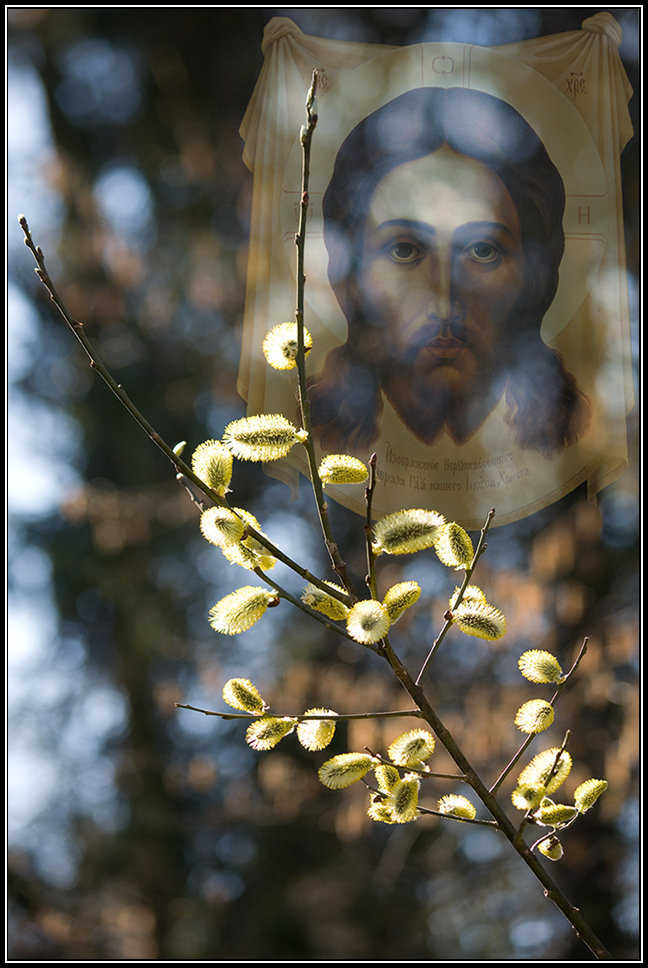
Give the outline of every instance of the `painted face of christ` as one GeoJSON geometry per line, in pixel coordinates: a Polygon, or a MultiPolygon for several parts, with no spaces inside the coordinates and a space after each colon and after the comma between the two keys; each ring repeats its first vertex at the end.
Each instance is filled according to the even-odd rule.
{"type": "Polygon", "coordinates": [[[329,255],[328,279],[348,322],[348,340],[328,353],[321,371],[309,379],[312,427],[324,449],[366,451],[380,437],[380,418],[387,399],[407,430],[428,446],[447,434],[456,446],[468,442],[504,397],[504,422],[515,445],[553,458],[588,430],[590,405],[558,353],[541,339],[541,323],[557,291],[559,267],[564,251],[563,214],[566,200],[562,178],[536,133],[513,107],[489,94],[464,88],[418,88],[402,94],[359,122],[341,145],[323,202],[324,238],[329,255]]]}
{"type": "Polygon", "coordinates": [[[464,443],[486,419],[502,393],[502,383],[494,379],[498,368],[498,341],[524,285],[524,259],[519,218],[510,195],[500,179],[484,165],[445,146],[430,155],[396,167],[378,184],[368,209],[359,275],[359,296],[365,315],[381,332],[376,359],[382,390],[405,424],[425,443],[432,444],[445,431],[458,443],[464,443]]]}

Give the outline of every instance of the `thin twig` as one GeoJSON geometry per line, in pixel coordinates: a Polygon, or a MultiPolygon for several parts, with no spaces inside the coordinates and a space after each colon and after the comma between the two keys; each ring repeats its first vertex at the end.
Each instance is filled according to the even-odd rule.
{"type": "MultiPolygon", "coordinates": [[[[447,773],[433,772],[428,769],[419,768],[412,766],[404,767],[400,767],[380,754],[372,750],[367,745],[363,748],[372,756],[378,759],[383,763],[396,769],[405,769],[409,772],[415,772],[425,777],[431,777],[455,780],[461,781],[466,779],[463,774],[451,774],[447,773]]],[[[419,710],[419,718],[423,718],[419,710]]]]}
{"type": "Polygon", "coordinates": [[[474,818],[468,818],[455,816],[451,814],[443,813],[439,811],[419,805],[418,808],[421,813],[435,815],[443,818],[444,819],[453,820],[462,823],[467,823],[477,825],[486,826],[496,830],[499,829],[496,821],[492,820],[486,820],[474,818]]]}
{"type": "MultiPolygon", "coordinates": [[[[536,737],[538,734],[531,734],[523,743],[506,766],[490,789],[490,793],[496,793],[504,780],[536,737]]],[[[575,671],[586,652],[589,639],[586,637],[583,642],[577,657],[569,671],[559,685],[554,695],[550,701],[550,705],[554,707],[557,700],[561,694],[569,679],[575,671]]]]}
{"type": "Polygon", "coordinates": [[[365,525],[366,541],[367,567],[367,582],[372,598],[378,599],[375,569],[375,562],[376,556],[373,550],[372,543],[372,505],[376,482],[376,476],[377,454],[373,453],[370,458],[369,463],[369,479],[368,484],[365,490],[366,510],[366,521],[365,525]]]}
{"type": "MultiPolygon", "coordinates": [[[[417,809],[420,813],[438,816],[445,819],[491,827],[494,829],[498,829],[495,821],[491,821],[478,819],[462,818],[448,814],[417,804],[417,809]]],[[[369,791],[379,796],[384,799],[390,795],[382,791],[373,786],[363,777],[363,782],[369,791]]]]}
{"type": "MultiPolygon", "coordinates": [[[[465,576],[458,594],[453,604],[453,608],[456,609],[463,599],[465,591],[469,584],[478,561],[481,556],[486,549],[485,538],[495,513],[495,509],[491,509],[488,513],[486,521],[482,529],[478,545],[469,568],[466,569],[465,576]]],[[[415,681],[418,686],[422,677],[431,660],[441,644],[453,622],[452,614],[448,614],[444,625],[441,630],[430,651],[426,657],[415,681]]]]}
{"type": "Polygon", "coordinates": [[[312,486],[325,543],[334,569],[350,596],[357,602],[358,597],[332,533],[314,446],[306,379],[304,332],[304,295],[305,283],[304,260],[307,217],[310,203],[309,190],[311,144],[318,118],[315,99],[319,73],[314,69],[305,107],[307,119],[301,131],[302,161],[302,173],[299,227],[295,239],[297,255],[297,289],[295,318],[297,324],[298,340],[297,363],[299,400],[303,427],[308,436],[303,445],[307,454],[312,486]]]}
{"type": "MultiPolygon", "coordinates": [[[[291,714],[271,714],[279,718],[288,718],[295,719],[301,722],[322,720],[331,721],[363,720],[397,718],[421,718],[420,710],[415,709],[411,710],[387,711],[369,713],[347,714],[332,713],[295,715],[291,714]]],[[[246,719],[253,720],[259,718],[259,714],[247,713],[234,713],[206,710],[192,705],[175,702],[175,707],[203,713],[205,715],[219,717],[223,719],[246,719]]]]}
{"type": "MultiPolygon", "coordinates": [[[[351,641],[356,642],[348,632],[343,628],[330,622],[315,610],[310,607],[277,584],[275,580],[271,578],[259,567],[254,569],[254,573],[278,592],[280,597],[288,601],[330,630],[351,641]]],[[[380,647],[370,642],[364,646],[378,653],[380,652],[380,647]]]]}

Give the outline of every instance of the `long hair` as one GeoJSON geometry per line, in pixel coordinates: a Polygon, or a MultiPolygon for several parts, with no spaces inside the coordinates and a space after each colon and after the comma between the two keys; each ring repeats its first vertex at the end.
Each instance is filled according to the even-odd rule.
{"type": "Polygon", "coordinates": [[[507,372],[505,395],[508,407],[507,423],[518,445],[551,456],[581,436],[589,425],[589,406],[572,375],[565,371],[560,354],[544,345],[539,329],[558,287],[558,272],[564,249],[563,215],[566,197],[561,177],[535,132],[519,113],[507,103],[486,93],[460,88],[418,88],[401,95],[362,120],[348,136],[338,151],[333,174],[323,200],[324,238],[329,255],[328,277],[349,326],[347,342],[329,353],[321,373],[309,380],[312,426],[324,447],[366,447],[378,437],[382,400],[379,376],[371,364],[373,346],[380,343],[382,333],[368,315],[358,285],[364,230],[372,197],[380,181],[395,167],[431,154],[443,146],[482,163],[497,175],[509,193],[519,216],[526,277],[524,289],[508,319],[503,321],[500,359],[507,372]],[[542,400],[541,412],[535,404],[534,397],[542,400]]]}

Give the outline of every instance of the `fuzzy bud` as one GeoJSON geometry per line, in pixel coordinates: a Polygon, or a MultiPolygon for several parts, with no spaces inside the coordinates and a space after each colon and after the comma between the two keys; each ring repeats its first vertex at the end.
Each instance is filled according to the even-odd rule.
{"type": "Polygon", "coordinates": [[[308,434],[303,430],[299,430],[281,414],[262,414],[232,421],[224,430],[223,441],[228,450],[240,460],[255,461],[274,461],[287,455],[295,443],[306,441],[308,434]]]}
{"type": "Polygon", "coordinates": [[[228,595],[211,608],[209,614],[210,625],[217,631],[229,635],[238,634],[252,627],[263,615],[271,603],[276,604],[279,600],[277,594],[262,587],[252,586],[245,586],[228,595]]]}
{"type": "Polygon", "coordinates": [[[392,814],[386,799],[382,797],[374,796],[367,811],[368,816],[375,821],[390,824],[396,823],[392,816],[392,814]]]}
{"type": "Polygon", "coordinates": [[[241,518],[227,508],[217,506],[209,508],[202,513],[200,521],[201,532],[208,541],[217,546],[221,547],[233,544],[240,540],[245,529],[245,525],[241,518]]]}
{"type": "Polygon", "coordinates": [[[552,861],[556,861],[561,859],[563,855],[563,849],[561,844],[557,837],[553,836],[542,841],[537,847],[538,851],[552,861]]]}
{"type": "MultiPolygon", "coordinates": [[[[310,607],[320,612],[330,618],[337,621],[345,621],[349,614],[351,608],[343,603],[329,595],[310,582],[304,589],[301,596],[301,600],[310,607]]],[[[344,589],[334,583],[326,582],[326,584],[340,592],[344,593],[344,589]]]]}
{"type": "Polygon", "coordinates": [[[236,678],[228,680],[224,685],[222,694],[225,702],[232,707],[243,711],[257,714],[261,714],[268,708],[258,691],[249,679],[236,678]]]}
{"type": "Polygon", "coordinates": [[[415,729],[402,734],[388,747],[388,753],[393,763],[403,767],[421,767],[425,760],[431,756],[435,747],[435,738],[429,731],[422,729],[415,729]]]}
{"type": "MultiPolygon", "coordinates": [[[[464,591],[462,598],[462,603],[466,602],[487,604],[486,597],[483,591],[477,585],[468,585],[464,591]]],[[[461,589],[458,585],[455,589],[453,594],[449,601],[449,607],[452,612],[456,606],[456,602],[461,589]]]]}
{"type": "Polygon", "coordinates": [[[573,806],[561,804],[549,803],[545,806],[542,802],[533,815],[537,822],[543,825],[555,827],[566,823],[573,819],[578,813],[577,807],[573,806]]]}
{"type": "Polygon", "coordinates": [[[545,750],[536,756],[519,775],[517,784],[524,785],[544,786],[547,794],[554,793],[570,773],[572,764],[571,756],[564,750],[560,751],[559,748],[545,750]],[[553,768],[559,753],[558,764],[555,770],[553,768]]]}
{"type": "Polygon", "coordinates": [[[574,794],[574,799],[575,805],[580,813],[584,813],[592,807],[598,798],[608,787],[608,782],[605,780],[589,779],[577,787],[574,794]]]}
{"type": "Polygon", "coordinates": [[[382,762],[379,766],[375,767],[374,772],[379,790],[385,793],[390,793],[394,787],[401,779],[399,771],[395,767],[382,762]]]}
{"type": "Polygon", "coordinates": [[[462,601],[453,614],[453,621],[465,634],[489,640],[496,640],[502,637],[506,631],[506,620],[503,614],[493,606],[472,600],[462,601]]]}
{"type": "Polygon", "coordinates": [[[246,741],[254,750],[269,750],[278,744],[282,738],[292,732],[297,722],[295,718],[285,717],[280,718],[263,715],[257,720],[251,723],[246,732],[246,741]]]}
{"type": "Polygon", "coordinates": [[[546,788],[541,784],[525,783],[520,785],[511,793],[511,799],[513,804],[517,809],[525,811],[531,810],[539,805],[545,796],[546,792],[546,788]]]}
{"type": "Polygon", "coordinates": [[[398,620],[405,610],[415,603],[419,598],[421,594],[421,589],[417,582],[413,581],[408,581],[397,584],[389,589],[384,598],[383,603],[387,610],[389,617],[390,623],[394,623],[398,620]]]}
{"type": "Polygon", "coordinates": [[[538,733],[546,729],[553,723],[554,717],[554,710],[552,705],[544,700],[534,699],[523,704],[518,710],[515,717],[515,723],[521,731],[529,734],[538,733]]]}
{"type": "Polygon", "coordinates": [[[229,451],[220,441],[208,440],[198,446],[192,454],[192,471],[216,493],[223,498],[228,491],[232,475],[233,460],[232,455],[229,451]]]}
{"type": "Polygon", "coordinates": [[[421,509],[399,511],[388,515],[378,521],[374,527],[374,536],[373,551],[378,555],[383,553],[400,554],[412,553],[432,546],[438,535],[440,527],[446,522],[443,516],[434,511],[429,511],[421,509]]]}
{"type": "Polygon", "coordinates": [[[451,816],[466,819],[474,819],[476,816],[476,810],[473,804],[466,798],[460,795],[451,795],[444,796],[439,799],[437,808],[439,812],[451,816]]]}
{"type": "MultiPolygon", "coordinates": [[[[334,720],[322,720],[300,721],[297,726],[297,735],[300,743],[306,750],[317,751],[323,749],[330,744],[334,736],[336,724],[334,720]]],[[[315,708],[306,710],[305,715],[322,715],[327,714],[338,715],[329,709],[315,708]]]]}
{"type": "Polygon", "coordinates": [[[364,482],[368,476],[368,472],[364,463],[358,459],[344,454],[335,454],[324,457],[319,466],[318,471],[323,485],[334,484],[351,484],[364,482]]]}
{"type": "Polygon", "coordinates": [[[457,570],[468,568],[474,557],[474,550],[471,539],[465,530],[455,522],[451,522],[442,527],[434,543],[435,550],[442,563],[457,570]]]}
{"type": "Polygon", "coordinates": [[[408,823],[418,818],[418,798],[420,786],[420,781],[417,776],[408,775],[398,782],[383,802],[390,814],[393,822],[398,823],[408,823]]]}
{"type": "Polygon", "coordinates": [[[355,641],[365,645],[377,642],[387,634],[390,624],[387,608],[382,604],[372,599],[368,599],[356,603],[351,609],[347,617],[346,627],[349,634],[355,641]]]}
{"type": "MultiPolygon", "coordinates": [[[[275,565],[277,560],[264,545],[254,537],[249,535],[238,542],[225,543],[221,545],[222,552],[228,561],[250,570],[260,568],[264,571],[272,569],[275,565]]],[[[243,524],[243,532],[248,525],[263,535],[258,521],[254,515],[244,509],[235,507],[234,511],[243,524]]]]}
{"type": "Polygon", "coordinates": [[[538,684],[559,683],[564,680],[563,672],[556,658],[551,653],[541,650],[529,650],[521,655],[518,664],[522,675],[530,681],[538,684]]]}
{"type": "MultiPolygon", "coordinates": [[[[278,370],[288,370],[296,367],[298,348],[298,328],[296,323],[286,322],[276,326],[267,333],[263,341],[262,348],[265,357],[269,365],[278,370]]],[[[305,355],[309,354],[313,343],[311,335],[305,327],[303,332],[305,355]]]]}
{"type": "Polygon", "coordinates": [[[331,789],[339,789],[347,787],[362,779],[375,763],[375,758],[365,754],[355,752],[338,755],[327,761],[320,768],[318,774],[321,783],[331,789]]]}

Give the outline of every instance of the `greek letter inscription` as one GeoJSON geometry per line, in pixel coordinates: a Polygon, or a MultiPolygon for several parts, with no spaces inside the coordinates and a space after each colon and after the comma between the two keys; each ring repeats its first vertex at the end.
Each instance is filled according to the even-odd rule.
{"type": "Polygon", "coordinates": [[[454,72],[455,66],[453,58],[446,56],[437,56],[432,61],[432,71],[438,74],[447,75],[454,72]]]}
{"type": "Polygon", "coordinates": [[[323,68],[318,68],[317,71],[318,83],[318,87],[323,91],[328,91],[330,86],[328,76],[323,68]]]}
{"type": "Polygon", "coordinates": [[[581,94],[587,94],[586,86],[586,82],[582,72],[571,72],[570,77],[566,79],[567,88],[565,92],[575,96],[581,94]]]}

